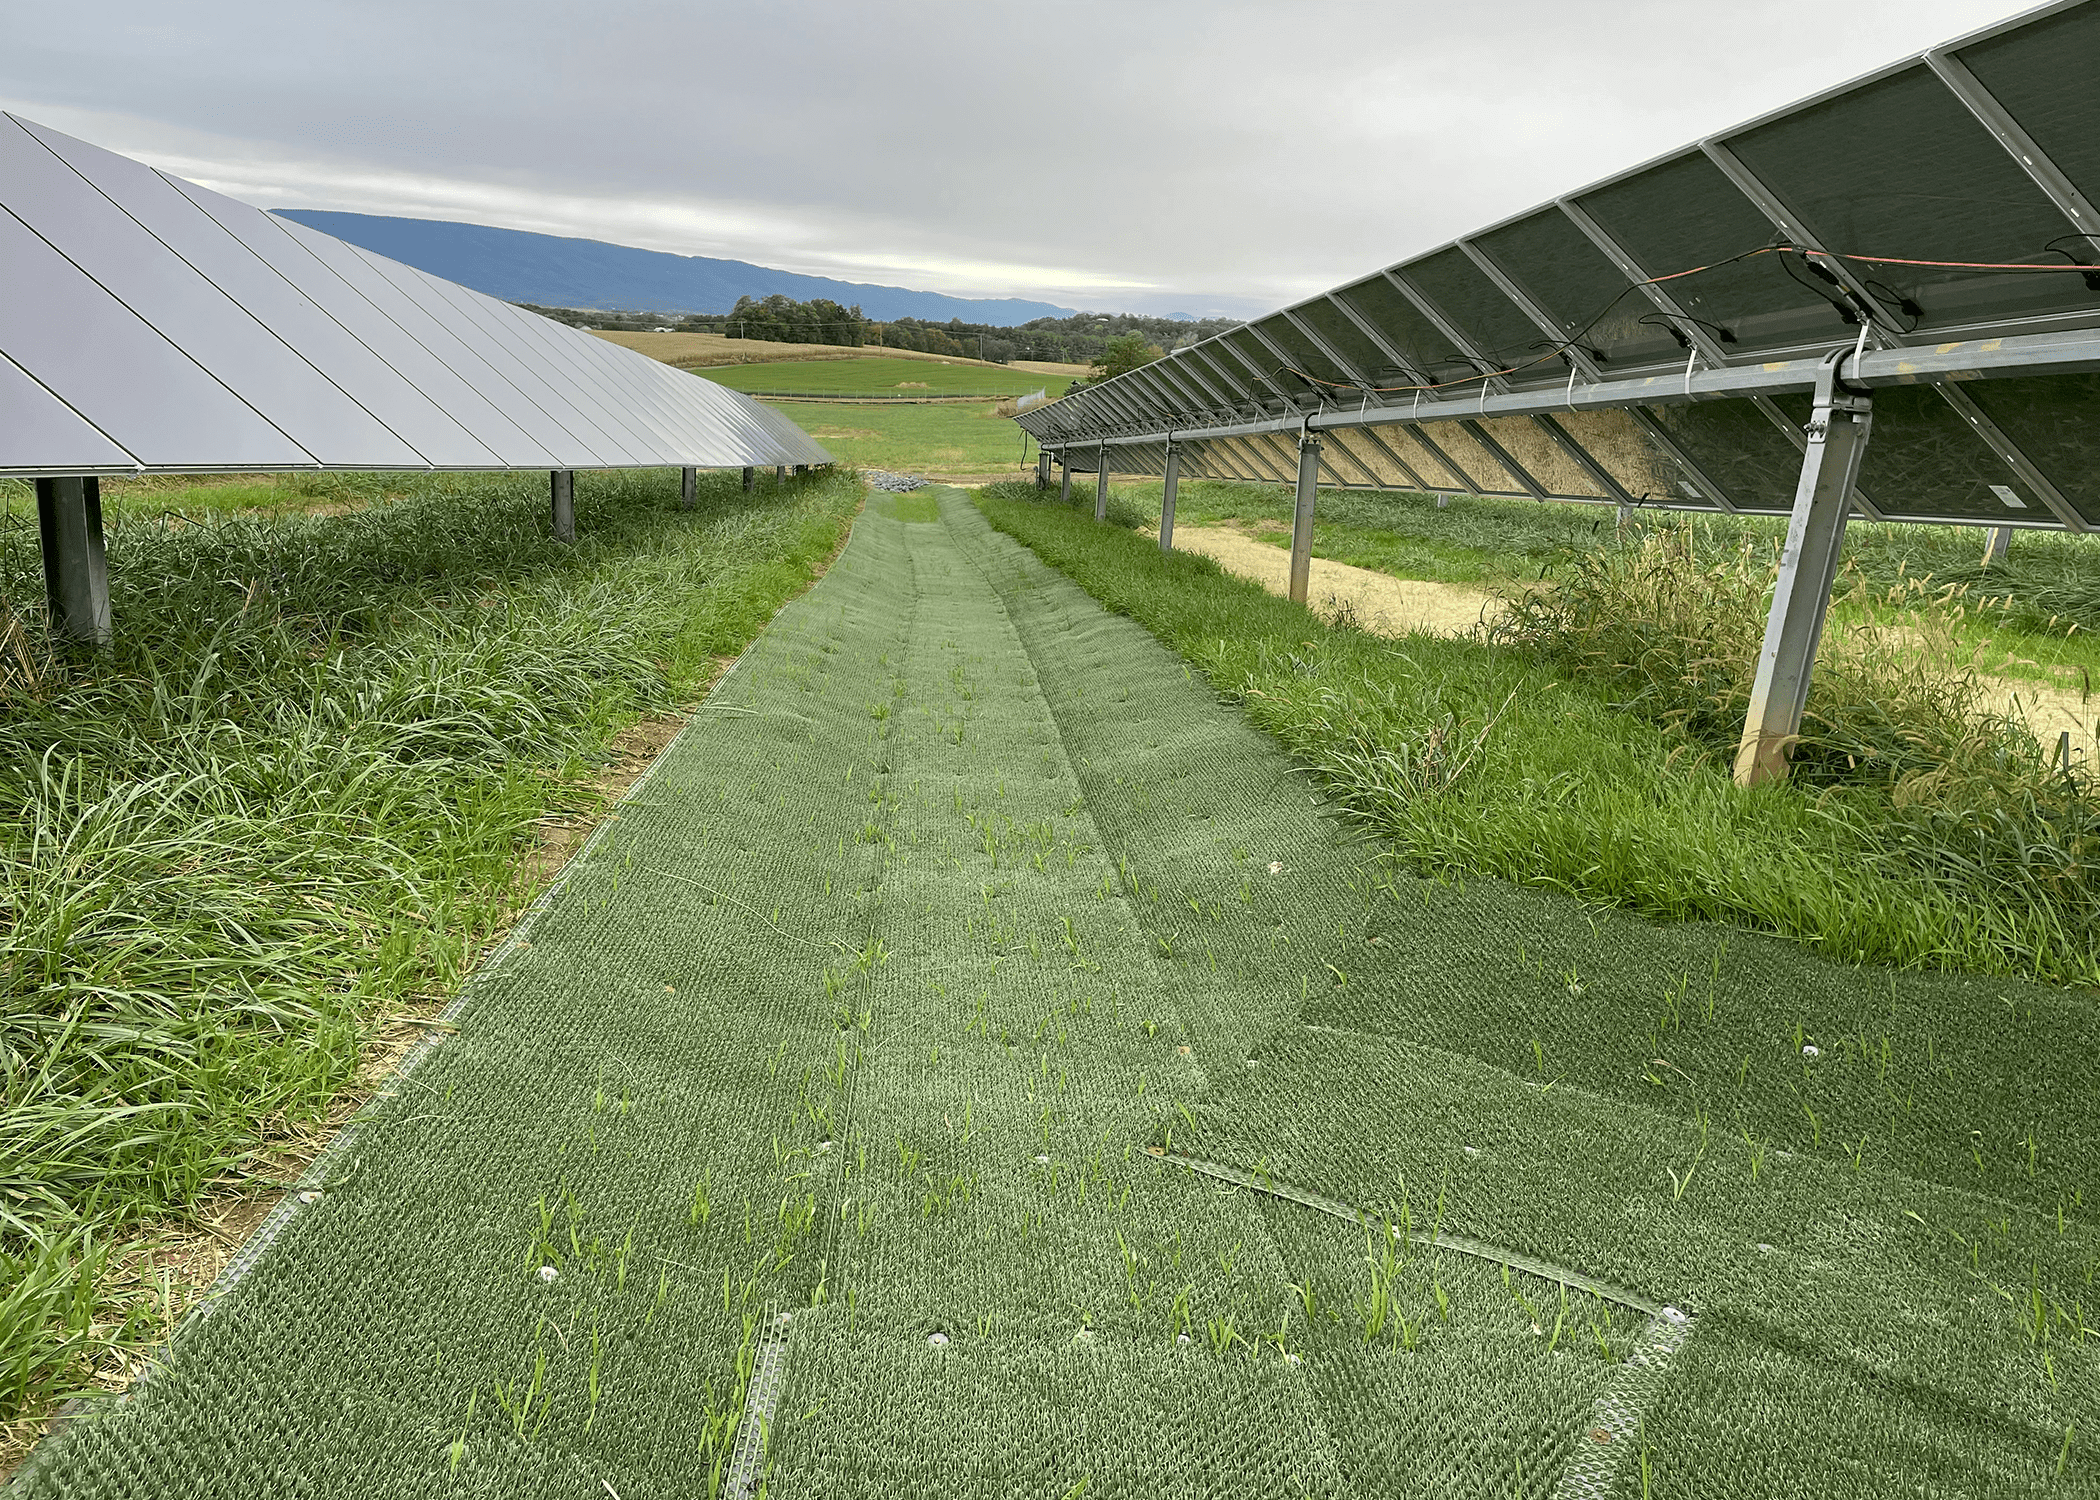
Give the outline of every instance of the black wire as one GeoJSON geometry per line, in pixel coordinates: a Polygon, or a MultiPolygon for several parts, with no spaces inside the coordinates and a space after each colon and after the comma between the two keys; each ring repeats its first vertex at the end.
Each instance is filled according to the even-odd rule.
{"type": "Polygon", "coordinates": [[[1790,258],[1783,254],[1781,258],[1787,274],[1800,285],[1828,303],[1848,326],[1858,326],[1862,320],[1861,312],[1840,294],[1833,294],[1826,285],[1807,278],[1792,265],[1790,258]]]}
{"type": "Polygon", "coordinates": [[[1861,284],[1869,292],[1875,295],[1884,305],[1893,306],[1912,321],[1900,331],[1906,335],[1915,331],[1923,321],[1924,309],[1915,300],[1875,280],[1863,280],[1861,284]]]}

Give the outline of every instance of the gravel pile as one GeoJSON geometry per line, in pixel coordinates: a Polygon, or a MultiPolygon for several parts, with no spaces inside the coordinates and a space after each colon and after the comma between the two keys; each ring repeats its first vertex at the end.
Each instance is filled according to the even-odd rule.
{"type": "Polygon", "coordinates": [[[926,481],[917,477],[876,470],[864,470],[863,475],[869,484],[878,489],[894,493],[908,493],[924,486],[926,481]]]}

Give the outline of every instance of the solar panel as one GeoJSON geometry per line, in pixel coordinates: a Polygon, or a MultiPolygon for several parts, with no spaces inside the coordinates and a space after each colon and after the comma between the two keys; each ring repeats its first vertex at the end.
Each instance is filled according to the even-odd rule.
{"type": "Polygon", "coordinates": [[[824,464],[832,457],[795,425],[737,392],[301,227],[23,119],[0,117],[0,327],[0,477],[72,476],[155,471],[719,467],[824,464]]]}
{"type": "Polygon", "coordinates": [[[1322,483],[1782,513],[1795,499],[1811,390],[1825,354],[1856,348],[1845,382],[1878,393],[1874,433],[1852,498],[1859,514],[1926,521],[2090,529],[2100,523],[2090,460],[2100,346],[2100,220],[2086,194],[2100,187],[2100,16],[2091,0],[2069,0],[1891,66],[1205,341],[1149,368],[1077,391],[1017,419],[1047,447],[1082,464],[1175,437],[1189,455],[1260,478],[1291,466],[1246,449],[1262,433],[1377,433],[1322,454],[1322,483]]]}
{"type": "Polygon", "coordinates": [[[1800,720],[1847,518],[2091,530],[2100,524],[2100,221],[2088,196],[2100,178],[2100,0],[2065,0],[1791,106],[1020,415],[1016,420],[1068,471],[1163,474],[1161,546],[1168,546],[1179,474],[1296,485],[1290,593],[1304,602],[1318,485],[1789,515],[1791,519],[1735,773],[1746,784],[1781,775],[1800,720]]]}

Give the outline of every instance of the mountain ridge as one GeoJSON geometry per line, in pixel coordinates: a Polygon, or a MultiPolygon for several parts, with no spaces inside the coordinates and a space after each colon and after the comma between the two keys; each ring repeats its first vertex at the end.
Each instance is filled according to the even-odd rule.
{"type": "Polygon", "coordinates": [[[793,273],[741,261],[651,251],[602,241],[448,221],[305,209],[275,209],[277,215],[505,301],[590,309],[631,309],[675,313],[727,313],[740,295],[760,298],[777,293],[802,301],[823,297],[860,308],[877,322],[907,317],[944,322],[952,318],[996,326],[1015,326],[1039,317],[1069,317],[1076,310],[1021,298],[977,299],[793,273]]]}

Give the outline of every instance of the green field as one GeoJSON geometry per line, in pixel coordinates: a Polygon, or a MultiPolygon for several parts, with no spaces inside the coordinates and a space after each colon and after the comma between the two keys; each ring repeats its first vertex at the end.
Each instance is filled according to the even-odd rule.
{"type": "Polygon", "coordinates": [[[773,1496],[1679,1495],[2071,1494],[2096,1485],[2096,1142],[2086,1068],[2100,1037],[2090,997],[2027,983],[1844,963],[1738,928],[1641,921],[1547,889],[1421,876],[1385,851],[1186,655],[1172,620],[1238,621],[1252,657],[1302,658],[1309,704],[1348,688],[1310,616],[1076,511],[1016,496],[976,506],[950,490],[872,504],[825,580],[780,616],[466,1003],[410,1077],[327,1159],[256,1269],[189,1326],[143,1390],[47,1443],[21,1481],[37,1500],[157,1493],[359,1495],[743,1494],[747,1471],[773,1496]]]}
{"type": "Polygon", "coordinates": [[[925,359],[868,357],[860,358],[777,362],[708,368],[694,373],[738,390],[796,394],[891,396],[895,397],[959,395],[1018,396],[1046,388],[1052,400],[1063,394],[1071,378],[983,364],[959,362],[952,364],[925,359]]]}
{"type": "Polygon", "coordinates": [[[1015,422],[997,416],[993,405],[888,406],[871,404],[843,405],[798,402],[777,404],[775,408],[799,423],[843,463],[903,473],[982,477],[1032,472],[1035,448],[1015,422]]]}

